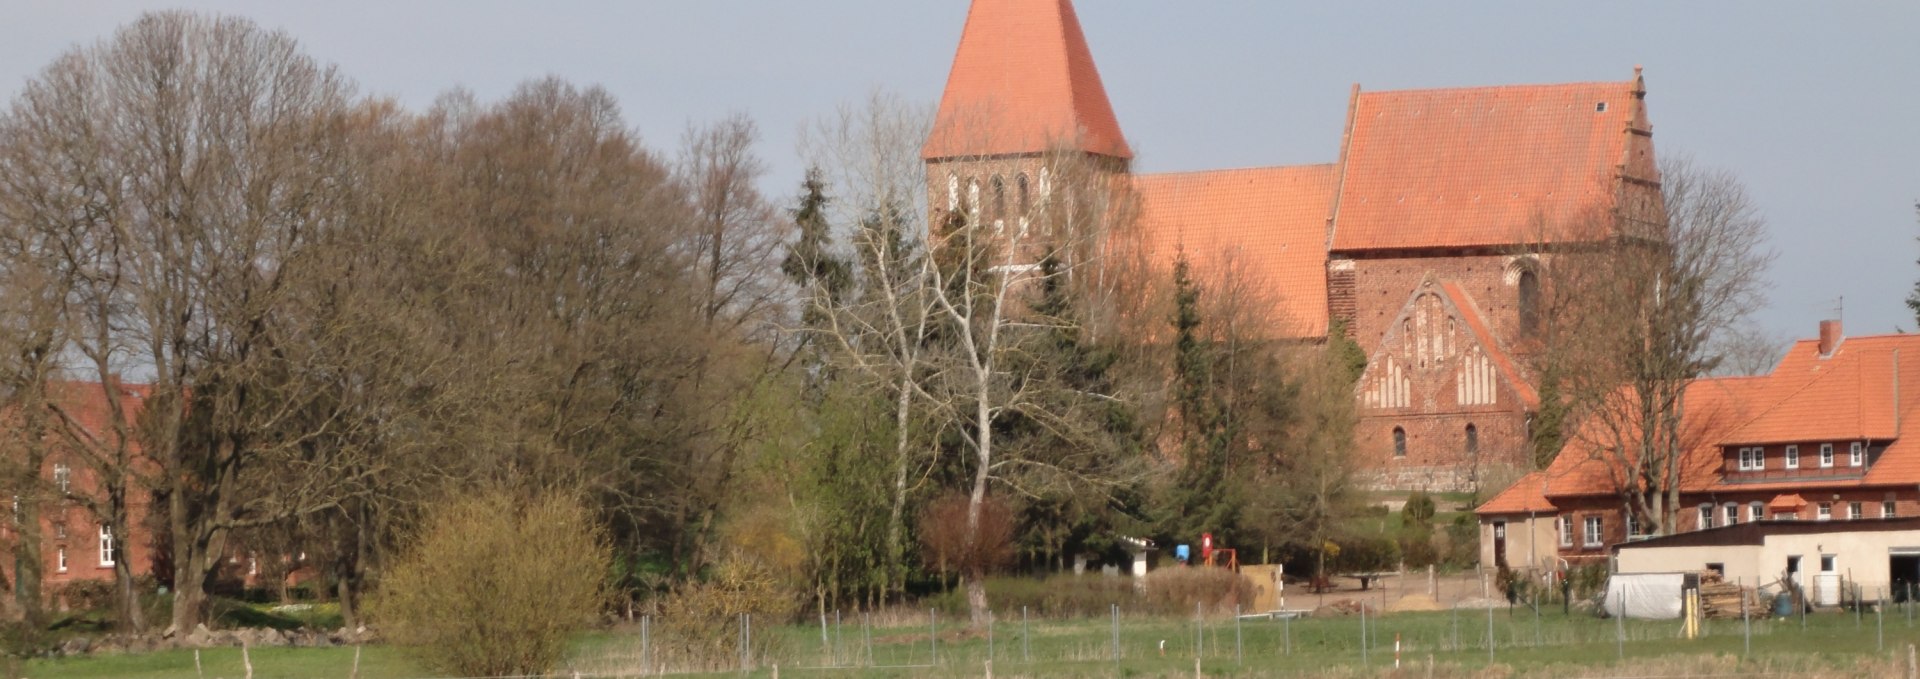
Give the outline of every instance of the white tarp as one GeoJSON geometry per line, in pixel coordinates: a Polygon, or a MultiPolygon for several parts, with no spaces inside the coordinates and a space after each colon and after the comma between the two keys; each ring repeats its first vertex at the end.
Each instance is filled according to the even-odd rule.
{"type": "Polygon", "coordinates": [[[1609,578],[1605,600],[1605,609],[1609,615],[1641,619],[1678,619],[1682,612],[1682,594],[1686,573],[1655,573],[1651,574],[1614,574],[1609,578]]]}

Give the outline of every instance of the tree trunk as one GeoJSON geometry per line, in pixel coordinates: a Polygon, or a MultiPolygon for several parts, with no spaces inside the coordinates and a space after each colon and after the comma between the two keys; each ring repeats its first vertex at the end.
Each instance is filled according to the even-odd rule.
{"type": "Polygon", "coordinates": [[[886,572],[883,590],[904,595],[904,576],[902,535],[910,464],[909,455],[909,422],[911,401],[910,374],[903,370],[901,382],[898,389],[896,408],[896,465],[893,492],[886,534],[886,572]]]}
{"type": "Polygon", "coordinates": [[[967,558],[962,570],[967,596],[970,620],[975,627],[986,625],[989,614],[989,603],[984,584],[987,566],[980,546],[981,522],[992,457],[992,420],[986,385],[983,379],[976,399],[977,447],[977,463],[968,505],[963,552],[967,558]]]}

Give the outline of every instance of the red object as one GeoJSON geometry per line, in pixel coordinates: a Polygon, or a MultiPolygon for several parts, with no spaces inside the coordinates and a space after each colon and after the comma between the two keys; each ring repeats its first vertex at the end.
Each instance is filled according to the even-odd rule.
{"type": "Polygon", "coordinates": [[[1203,533],[1201,543],[1201,559],[1202,563],[1210,563],[1213,549],[1213,541],[1210,533],[1203,533]]]}

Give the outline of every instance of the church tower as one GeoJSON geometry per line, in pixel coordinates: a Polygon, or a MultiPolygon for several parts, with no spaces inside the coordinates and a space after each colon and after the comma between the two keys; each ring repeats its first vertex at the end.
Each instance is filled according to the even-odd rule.
{"type": "Polygon", "coordinates": [[[977,223],[1001,233],[1029,228],[1030,214],[1052,191],[1063,171],[1078,175],[1085,167],[1108,176],[1124,176],[1132,159],[1070,0],[973,0],[931,134],[921,150],[928,174],[931,217],[936,225],[955,209],[970,210],[977,223]],[[1060,167],[1060,161],[1071,159],[1072,169],[1060,167]]]}

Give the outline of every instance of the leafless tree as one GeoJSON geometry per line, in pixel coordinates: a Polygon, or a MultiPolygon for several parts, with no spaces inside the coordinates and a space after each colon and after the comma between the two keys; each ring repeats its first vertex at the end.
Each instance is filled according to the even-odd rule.
{"type": "Polygon", "coordinates": [[[1689,411],[1688,390],[1695,380],[1720,368],[1728,358],[1725,340],[1763,300],[1765,271],[1773,256],[1765,248],[1765,225],[1741,184],[1726,171],[1701,169],[1682,159],[1662,162],[1659,218],[1643,233],[1613,213],[1574,225],[1576,240],[1593,244],[1577,254],[1563,255],[1550,266],[1546,281],[1556,325],[1545,339],[1573,413],[1572,446],[1598,458],[1613,475],[1624,506],[1653,534],[1669,533],[1677,523],[1680,486],[1688,450],[1698,443],[1714,413],[1689,411]]]}

